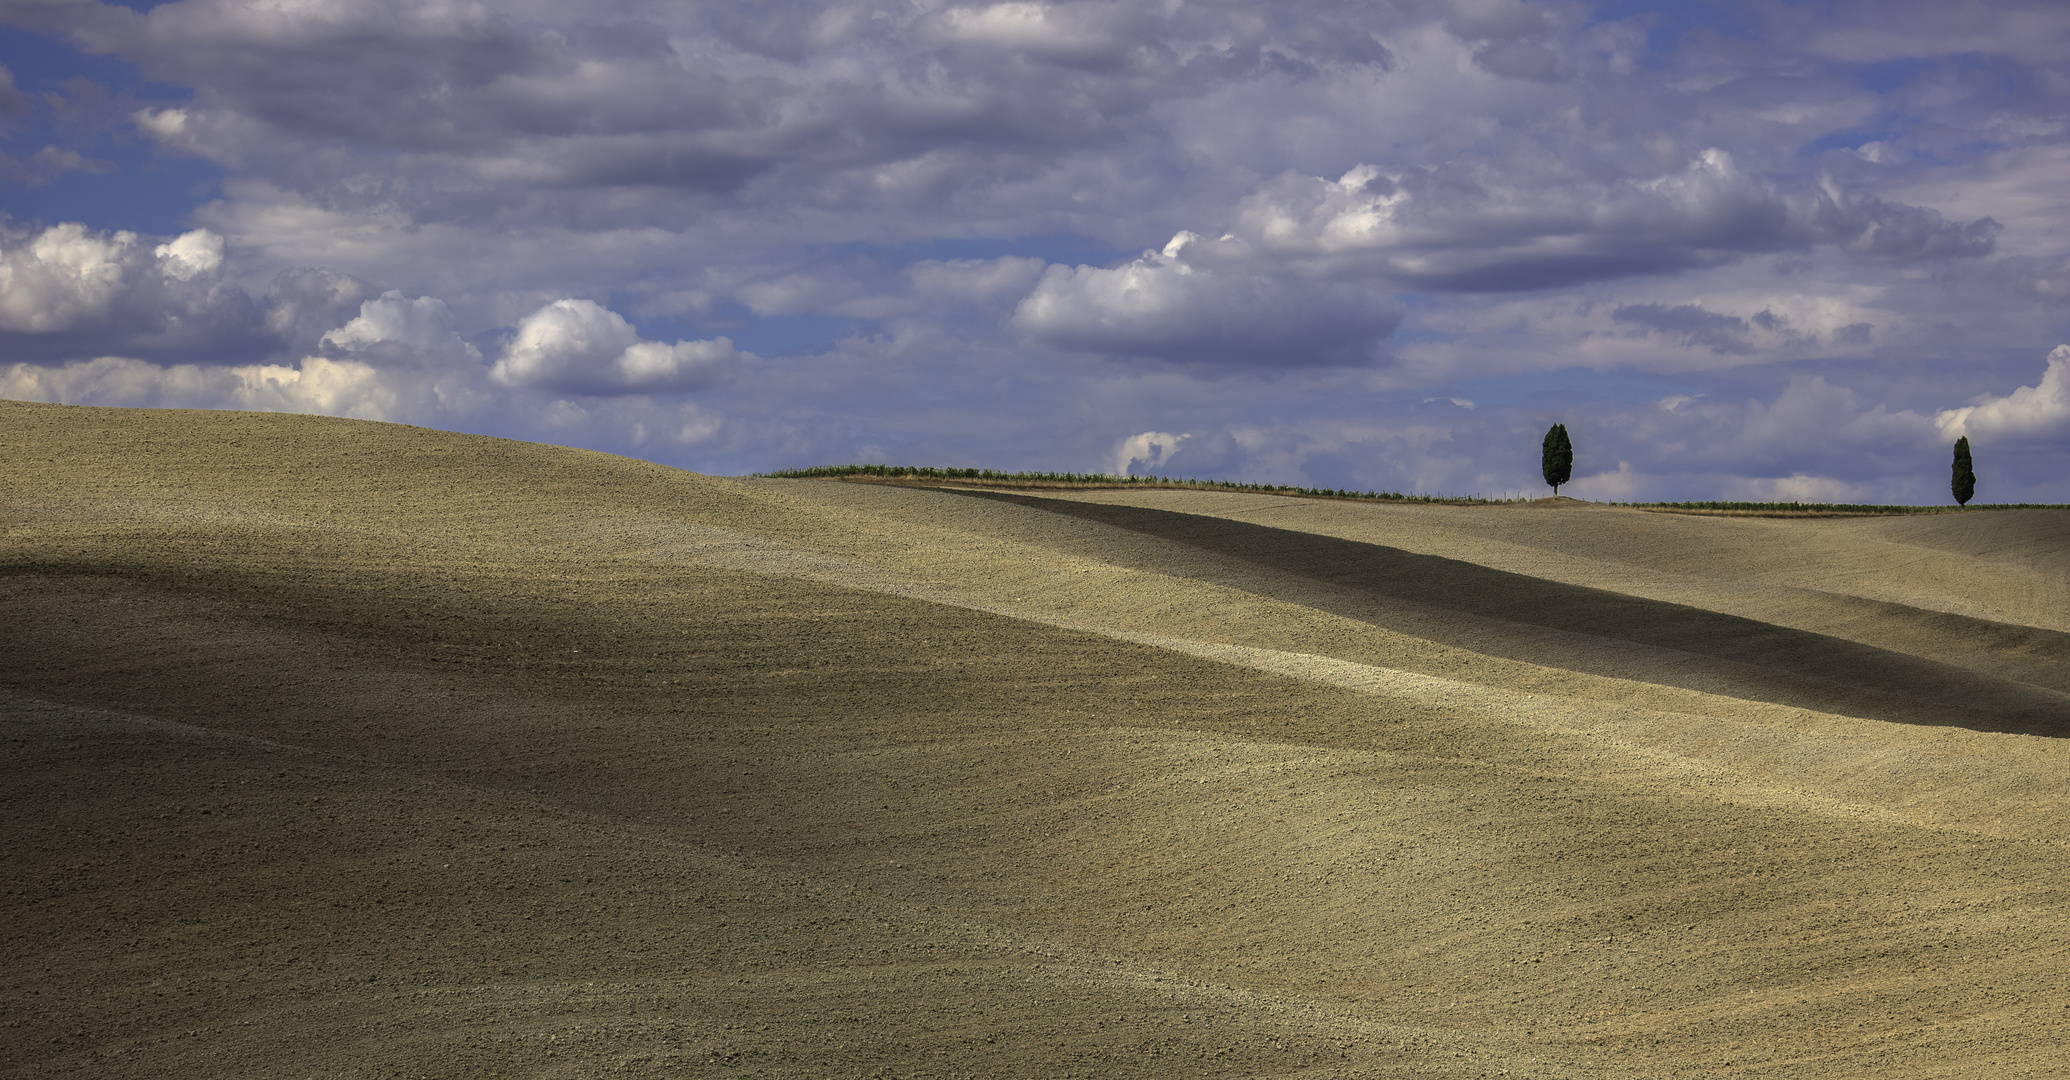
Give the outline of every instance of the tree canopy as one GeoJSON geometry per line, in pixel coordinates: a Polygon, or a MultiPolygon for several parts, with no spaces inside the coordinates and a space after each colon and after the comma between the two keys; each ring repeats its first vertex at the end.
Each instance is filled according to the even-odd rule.
{"type": "Polygon", "coordinates": [[[1976,478],[1973,467],[1969,442],[1966,436],[1961,436],[1954,444],[1952,468],[1951,491],[1958,505],[1965,505],[1975,494],[1976,478]]]}
{"type": "Polygon", "coordinates": [[[1555,423],[1545,435],[1542,450],[1542,472],[1545,482],[1549,484],[1557,495],[1559,487],[1570,480],[1573,461],[1573,448],[1564,423],[1555,423]]]}

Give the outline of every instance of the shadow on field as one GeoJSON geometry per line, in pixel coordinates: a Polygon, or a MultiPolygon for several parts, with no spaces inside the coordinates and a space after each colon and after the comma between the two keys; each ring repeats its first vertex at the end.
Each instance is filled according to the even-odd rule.
{"type": "MultiPolygon", "coordinates": [[[[1447,644],[1520,661],[1870,719],[2056,737],[2070,736],[2070,694],[1843,639],[1697,608],[1538,578],[1379,545],[1181,512],[965,489],[955,492],[1098,522],[1328,584],[1344,591],[1342,602],[1302,600],[1324,611],[1447,644]],[[1400,609],[1379,614],[1360,595],[1421,605],[1430,612],[1400,609]]],[[[1947,632],[2070,656],[2070,636],[1935,613],[1947,632]]],[[[1257,583],[1218,582],[1270,597],[1257,583]]]]}

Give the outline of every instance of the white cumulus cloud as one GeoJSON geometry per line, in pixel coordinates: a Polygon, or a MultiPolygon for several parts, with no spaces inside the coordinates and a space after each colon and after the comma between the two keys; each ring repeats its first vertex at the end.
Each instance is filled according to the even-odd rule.
{"type": "Polygon", "coordinates": [[[1980,438],[1999,437],[2027,437],[2060,433],[2070,429],[2070,345],[2058,345],[2048,356],[2046,370],[2037,385],[2020,387],[2005,396],[1988,396],[1972,405],[1939,412],[1935,418],[1936,425],[1944,439],[1968,436],[1980,438]]]}
{"type": "Polygon", "coordinates": [[[429,368],[458,363],[471,369],[480,363],[480,352],[455,334],[448,306],[437,297],[427,296],[411,299],[394,289],[362,303],[358,316],[321,336],[319,346],[367,361],[429,368]]]}
{"type": "Polygon", "coordinates": [[[138,236],[134,232],[92,233],[80,222],[54,225],[24,242],[0,238],[0,329],[31,333],[44,333],[72,328],[84,321],[106,317],[122,290],[136,255],[138,236]]]}
{"type": "MultiPolygon", "coordinates": [[[[1827,477],[1881,498],[1941,497],[1948,430],[2060,439],[2069,374],[2032,370],[2049,342],[2070,341],[2064,5],[2043,0],[1716,5],[1670,27],[1575,0],[1216,0],[717,0],[560,5],[390,0],[198,0],[150,5],[31,0],[0,19],[114,63],[65,82],[73,50],[51,49],[31,88],[0,72],[1,186],[72,181],[110,223],[181,209],[176,190],[133,204],[120,197],[198,156],[223,175],[177,236],[0,220],[0,368],[26,362],[39,393],[100,386],[109,399],[365,410],[408,421],[669,453],[696,467],[744,471],[891,455],[1009,467],[1106,467],[1123,434],[1169,435],[1121,465],[1312,484],[1459,491],[1530,488],[1543,424],[1571,412],[1588,482],[1655,497],[1696,497],[1827,477]],[[177,167],[155,176],[86,153],[119,127],[177,167]],[[732,341],[784,342],[785,364],[748,365],[732,341]],[[666,318],[659,342],[626,321],[666,318]]],[[[2050,444],[1986,458],[1996,498],[2060,500],[2050,444]]]]}
{"type": "Polygon", "coordinates": [[[31,233],[0,228],[0,344],[14,357],[68,359],[112,354],[222,362],[251,358],[279,345],[279,337],[244,290],[220,278],[225,238],[207,230],[195,230],[155,244],[134,231],[95,231],[78,222],[65,222],[31,233]]]}
{"type": "Polygon", "coordinates": [[[1121,439],[1113,448],[1113,463],[1109,470],[1110,475],[1127,476],[1139,465],[1146,469],[1156,469],[1168,462],[1179,448],[1179,444],[1191,437],[1190,433],[1173,434],[1155,431],[1147,431],[1121,439]]]}
{"type": "Polygon", "coordinates": [[[206,229],[198,229],[183,234],[153,249],[164,275],[185,282],[199,275],[216,271],[222,265],[224,253],[224,238],[206,229]]]}
{"type": "Polygon", "coordinates": [[[1868,494],[1863,486],[1833,477],[1796,473],[1785,477],[1754,477],[1738,478],[1727,484],[1723,492],[1723,498],[1735,501],[1762,502],[1850,503],[1868,501],[1868,494]]]}
{"type": "Polygon", "coordinates": [[[712,383],[728,366],[754,356],[737,350],[727,337],[670,344],[641,340],[632,326],[619,314],[586,299],[561,299],[545,305],[524,318],[491,370],[491,378],[505,386],[543,388],[583,394],[668,393],[697,389],[712,383]]]}
{"type": "Polygon", "coordinates": [[[379,420],[400,419],[402,403],[394,389],[369,365],[310,356],[296,365],[263,364],[220,367],[184,364],[162,366],[128,358],[105,357],[53,366],[18,364],[0,369],[0,397],[77,404],[162,408],[224,408],[317,414],[379,420]]]}

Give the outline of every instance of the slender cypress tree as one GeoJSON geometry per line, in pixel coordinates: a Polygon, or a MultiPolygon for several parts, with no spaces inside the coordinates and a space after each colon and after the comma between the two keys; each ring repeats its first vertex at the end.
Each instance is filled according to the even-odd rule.
{"type": "Polygon", "coordinates": [[[1556,423],[1549,430],[1544,439],[1542,449],[1542,472],[1544,480],[1552,487],[1556,496],[1560,486],[1571,479],[1573,456],[1573,448],[1564,424],[1556,423]]]}
{"type": "Polygon", "coordinates": [[[1965,505],[1975,494],[1976,478],[1973,468],[1968,437],[1962,436],[1954,443],[1951,490],[1958,505],[1965,505]]]}

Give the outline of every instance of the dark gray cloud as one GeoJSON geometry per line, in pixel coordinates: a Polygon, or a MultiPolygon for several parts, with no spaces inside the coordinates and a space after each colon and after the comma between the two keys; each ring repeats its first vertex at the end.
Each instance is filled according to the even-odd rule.
{"type": "Polygon", "coordinates": [[[1898,204],[1869,195],[1838,201],[1822,194],[1813,213],[1813,236],[1842,245],[1855,254],[1871,258],[1905,261],[1979,257],[1991,254],[2003,227],[1989,216],[1966,222],[1950,222],[1934,209],[1898,204]]]}
{"type": "MultiPolygon", "coordinates": [[[[398,201],[420,215],[468,215],[529,189],[660,188],[627,208],[646,219],[763,181],[751,195],[854,200],[884,185],[857,182],[886,167],[919,166],[947,154],[958,172],[1039,172],[1044,156],[1086,157],[1151,133],[1157,103],[1232,77],[1311,78],[1348,68],[1385,67],[1390,55],[1374,31],[1399,21],[1381,8],[1349,3],[1311,5],[1296,15],[1186,5],[1005,3],[945,6],[784,4],[628,5],[593,16],[561,8],[342,3],[318,11],[190,0],[140,14],[98,4],[41,16],[96,49],[120,53],[155,78],[196,87],[195,100],[147,126],[171,146],[260,167],[279,180],[331,203],[398,201]]],[[[556,209],[567,200],[526,201],[526,207],[556,209]]]]}
{"type": "Polygon", "coordinates": [[[1728,153],[1713,147],[1679,167],[1609,182],[1578,178],[1527,187],[1522,169],[1476,162],[1390,172],[1365,164],[1334,180],[1288,173],[1262,186],[1242,204],[1233,224],[1237,234],[1283,256],[1369,272],[1415,288],[1454,291],[1506,291],[1551,288],[1716,265],[1744,256],[1836,245],[1862,257],[1900,261],[1979,257],[1991,253],[2001,226],[1989,218],[1953,223],[1930,209],[1815,187],[1793,192],[1744,170],[1728,153]]]}
{"type": "Polygon", "coordinates": [[[11,69],[0,63],[0,116],[15,118],[23,117],[29,109],[28,99],[17,89],[11,69]]]}
{"type": "Polygon", "coordinates": [[[301,355],[315,350],[324,336],[358,314],[363,302],[375,296],[377,292],[370,283],[348,274],[322,268],[294,267],[279,272],[271,282],[265,319],[268,327],[284,344],[291,355],[301,355]]]}
{"type": "Polygon", "coordinates": [[[52,184],[68,172],[103,174],[114,170],[113,162],[87,157],[72,149],[49,145],[20,160],[0,151],[0,185],[17,184],[34,187],[52,184]]]}
{"type": "Polygon", "coordinates": [[[2041,68],[2061,68],[2070,58],[2070,11],[2050,0],[1966,0],[1957,3],[1932,0],[1844,0],[1816,6],[1776,4],[1754,6],[1752,12],[1773,40],[1792,50],[1850,63],[1870,63],[1954,56],[2000,57],[2041,68]]]}
{"type": "Polygon", "coordinates": [[[166,237],[22,227],[0,239],[0,337],[21,393],[343,411],[605,446],[724,471],[908,452],[995,466],[1093,468],[1128,459],[1262,480],[1468,491],[1529,487],[1532,440],[1556,417],[1589,436],[1578,491],[1661,495],[1914,492],[1908,469],[1939,454],[1937,418],[1961,409],[2047,448],[2061,373],[2038,362],[2069,336],[2070,18],[2057,3],[1748,4],[1714,27],[1697,11],[1604,20],[1579,0],[1323,0],[1308,4],[1075,0],[612,3],[182,0],[140,12],[91,0],[16,0],[0,18],[59,36],[191,96],[142,97],[138,87],[0,78],[0,173],[16,182],[124,179],[135,164],[67,133],[119,126],[163,156],[198,155],[226,173],[191,218],[226,246],[166,237]]]}
{"type": "Polygon", "coordinates": [[[1373,289],[1355,284],[1303,281],[1260,271],[1240,254],[1193,256],[1193,249],[1221,247],[1185,232],[1161,250],[1115,268],[1051,266],[1015,311],[1013,325],[1034,340],[1069,351],[1154,359],[1202,368],[1278,369],[1324,364],[1357,364],[1378,359],[1382,342],[1402,321],[1400,307],[1373,289]]]}
{"type": "MultiPolygon", "coordinates": [[[[1669,307],[1658,304],[1622,305],[1610,314],[1614,321],[1638,326],[1665,334],[1687,344],[1698,345],[1719,353],[1746,354],[1754,349],[1749,335],[1753,324],[1750,320],[1708,311],[1697,305],[1680,305],[1669,307]]],[[[1764,311],[1754,316],[1772,330],[1778,321],[1771,313],[1764,311]]]]}

